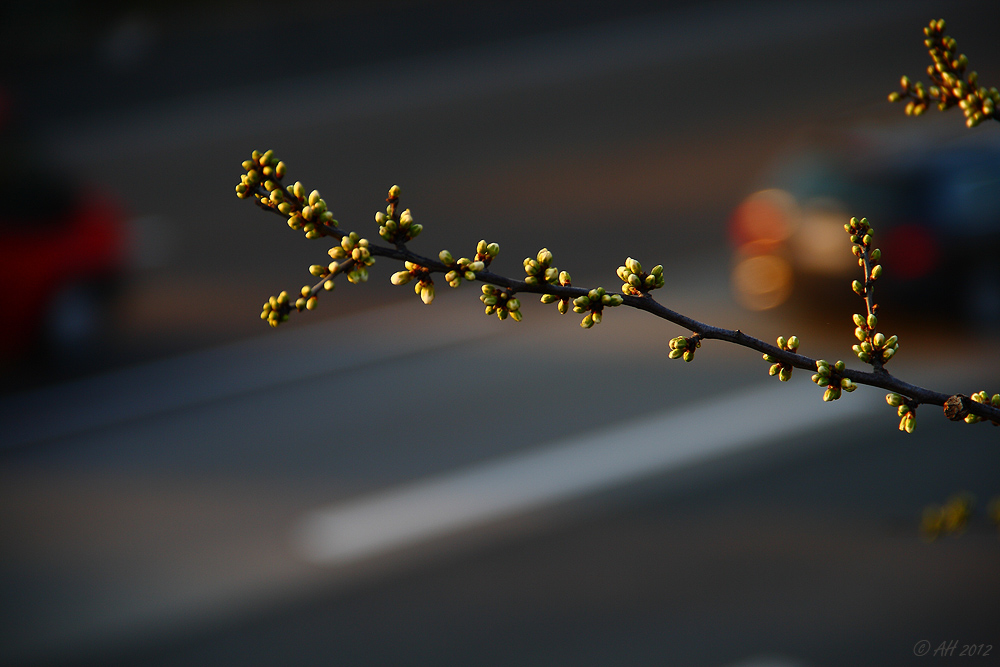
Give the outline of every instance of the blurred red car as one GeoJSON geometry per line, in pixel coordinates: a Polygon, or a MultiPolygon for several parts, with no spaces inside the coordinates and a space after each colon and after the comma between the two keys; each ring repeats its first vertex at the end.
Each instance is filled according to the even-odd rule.
{"type": "Polygon", "coordinates": [[[111,294],[125,267],[126,243],[125,217],[119,205],[107,196],[79,187],[50,175],[18,173],[0,178],[0,199],[5,203],[0,209],[0,284],[4,305],[4,322],[0,329],[0,358],[14,358],[35,351],[48,351],[58,354],[79,352],[96,341],[104,328],[111,294]]]}

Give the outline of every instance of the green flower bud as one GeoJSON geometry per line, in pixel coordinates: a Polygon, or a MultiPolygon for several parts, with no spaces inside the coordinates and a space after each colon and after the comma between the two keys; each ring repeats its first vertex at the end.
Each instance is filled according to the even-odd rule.
{"type": "Polygon", "coordinates": [[[311,311],[315,309],[318,303],[318,299],[316,296],[312,296],[307,300],[305,305],[306,309],[311,311]]]}
{"type": "Polygon", "coordinates": [[[561,271],[559,274],[559,281],[560,285],[567,286],[571,285],[571,277],[569,273],[565,271],[561,271]]]}
{"type": "Polygon", "coordinates": [[[628,257],[625,262],[625,265],[632,274],[637,274],[642,272],[642,268],[640,263],[636,260],[634,258],[628,257]]]}
{"type": "Polygon", "coordinates": [[[567,300],[560,300],[558,304],[557,303],[557,308],[560,314],[566,314],[569,309],[569,304],[567,300]]]}
{"type": "Polygon", "coordinates": [[[858,280],[854,280],[852,283],[852,289],[857,295],[864,296],[864,288],[862,284],[858,280]]]}
{"type": "Polygon", "coordinates": [[[792,367],[786,367],[781,368],[779,372],[779,380],[785,382],[789,381],[791,377],[792,371],[792,367]]]}
{"type": "Polygon", "coordinates": [[[602,312],[600,311],[593,311],[592,316],[594,324],[600,324],[602,320],[602,312]]]}
{"type": "Polygon", "coordinates": [[[881,253],[880,249],[876,248],[870,252],[870,259],[874,262],[880,261],[881,253]]]}
{"type": "Polygon", "coordinates": [[[776,363],[769,366],[769,376],[773,376],[778,374],[781,369],[781,364],[776,363]]]}
{"type": "Polygon", "coordinates": [[[401,191],[399,185],[393,185],[388,192],[388,198],[393,199],[398,198],[401,191]]]}
{"type": "Polygon", "coordinates": [[[834,368],[836,372],[842,372],[846,369],[846,365],[843,361],[839,360],[834,364],[834,368]]]}
{"type": "Polygon", "coordinates": [[[511,311],[515,311],[519,310],[520,306],[520,301],[515,298],[510,298],[507,303],[507,308],[511,311]]]}
{"type": "Polygon", "coordinates": [[[519,322],[521,321],[523,316],[521,312],[518,310],[512,310],[511,312],[510,310],[510,318],[516,321],[519,322]]]}
{"type": "Polygon", "coordinates": [[[887,348],[882,351],[882,356],[883,362],[887,362],[893,357],[896,352],[896,348],[887,348]]]}
{"type": "Polygon", "coordinates": [[[882,265],[877,265],[872,269],[871,276],[874,281],[879,278],[882,274],[883,269],[882,265]]]}
{"type": "Polygon", "coordinates": [[[638,275],[633,273],[629,275],[627,281],[630,286],[636,288],[641,288],[643,284],[642,281],[638,275]]]}
{"type": "Polygon", "coordinates": [[[335,288],[336,284],[335,281],[331,280],[327,280],[324,284],[323,286],[326,291],[331,291],[335,288]]]}
{"type": "Polygon", "coordinates": [[[898,340],[898,336],[892,334],[885,342],[885,346],[891,348],[897,346],[898,340]]]}
{"type": "Polygon", "coordinates": [[[842,378],[840,384],[841,388],[845,391],[849,392],[853,392],[857,387],[850,379],[846,378],[842,378]]]}
{"type": "Polygon", "coordinates": [[[683,352],[682,358],[683,358],[685,362],[692,362],[694,354],[694,350],[689,349],[683,352]]]}
{"type": "Polygon", "coordinates": [[[501,249],[497,243],[489,243],[486,248],[487,254],[491,257],[496,257],[501,249]]]}
{"type": "Polygon", "coordinates": [[[559,300],[558,296],[551,294],[543,294],[540,298],[540,302],[544,304],[550,304],[555,302],[559,300]]]}
{"type": "Polygon", "coordinates": [[[305,297],[301,297],[296,300],[295,305],[296,308],[299,312],[305,308],[307,302],[305,297]]]}
{"type": "Polygon", "coordinates": [[[472,272],[479,272],[485,270],[485,266],[484,262],[480,261],[476,261],[469,264],[468,270],[472,272]]]}
{"type": "Polygon", "coordinates": [[[880,348],[884,346],[885,342],[885,336],[881,333],[877,333],[873,339],[873,343],[875,347],[880,348]]]}
{"type": "Polygon", "coordinates": [[[651,271],[652,276],[661,276],[663,272],[663,266],[661,265],[655,265],[651,271]]]}
{"type": "Polygon", "coordinates": [[[867,320],[867,328],[874,330],[877,326],[877,318],[874,313],[868,315],[867,320]]]}
{"type": "Polygon", "coordinates": [[[891,406],[896,407],[902,405],[903,398],[900,394],[896,393],[888,393],[886,396],[886,402],[891,406]]]}
{"type": "Polygon", "coordinates": [[[420,223],[416,223],[409,226],[408,234],[411,239],[417,237],[422,231],[423,227],[420,223]]]}
{"type": "Polygon", "coordinates": [[[433,300],[435,295],[434,288],[433,284],[422,285],[420,293],[420,297],[424,304],[429,305],[433,300]]]}
{"type": "Polygon", "coordinates": [[[672,349],[667,356],[671,359],[676,359],[681,357],[685,352],[684,350],[680,349],[672,349]]]}
{"type": "Polygon", "coordinates": [[[797,336],[793,335],[788,339],[787,344],[788,349],[792,351],[796,351],[800,346],[800,342],[797,336]]]}
{"type": "Polygon", "coordinates": [[[581,327],[586,328],[591,328],[594,324],[593,313],[588,313],[581,322],[581,327]]]}
{"type": "Polygon", "coordinates": [[[443,264],[448,265],[453,265],[454,261],[452,254],[447,250],[441,250],[439,253],[439,259],[443,264]]]}
{"type": "Polygon", "coordinates": [[[537,260],[541,265],[546,266],[552,262],[553,258],[553,254],[546,248],[542,248],[537,254],[537,260]]]}
{"type": "Polygon", "coordinates": [[[776,340],[778,348],[785,349],[787,345],[787,340],[784,336],[779,336],[776,340]]]}

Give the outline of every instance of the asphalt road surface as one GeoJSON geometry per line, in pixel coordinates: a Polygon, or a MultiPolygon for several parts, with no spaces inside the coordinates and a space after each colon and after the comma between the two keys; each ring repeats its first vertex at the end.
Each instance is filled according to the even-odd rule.
{"type": "MultiPolygon", "coordinates": [[[[110,371],[2,396],[0,464],[0,661],[6,664],[489,664],[890,665],[914,662],[917,642],[1000,645],[1000,537],[980,516],[961,537],[925,545],[916,529],[923,507],[966,489],[982,502],[997,494],[998,437],[993,427],[953,425],[924,407],[914,436],[901,435],[880,391],[863,389],[829,406],[803,373],[786,386],[771,382],[755,353],[707,342],[691,365],[667,360],[664,341],[681,332],[640,313],[612,313],[592,331],[529,302],[521,324],[482,317],[472,288],[442,290],[431,308],[393,290],[380,272],[364,287],[342,285],[314,315],[281,330],[260,332],[257,307],[266,295],[302,283],[318,249],[231,195],[244,153],[273,147],[301,180],[325,193],[345,227],[362,229],[393,182],[425,228],[426,248],[471,248],[482,236],[501,243],[505,271],[545,244],[579,284],[614,283],[613,269],[629,253],[667,265],[671,306],[704,320],[767,337],[794,331],[829,357],[850,355],[848,328],[793,313],[749,316],[728,298],[724,217],[774,158],[820,126],[884,121],[897,110],[880,103],[900,72],[920,70],[919,26],[942,10],[930,4],[717,6],[581,28],[504,43],[296,78],[263,93],[257,87],[205,93],[104,119],[76,118],[49,140],[51,154],[114,189],[162,242],[125,294],[110,371]]],[[[938,349],[940,330],[900,321],[899,376],[948,392],[992,387],[1000,369],[995,337],[970,338],[962,349],[938,349]]],[[[964,45],[984,44],[983,4],[947,9],[964,45]]],[[[997,53],[981,46],[984,72],[997,53]]]]}

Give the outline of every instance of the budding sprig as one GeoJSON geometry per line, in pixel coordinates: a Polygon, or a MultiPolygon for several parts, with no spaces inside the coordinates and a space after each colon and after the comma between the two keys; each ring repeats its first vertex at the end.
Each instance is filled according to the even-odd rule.
{"type": "Polygon", "coordinates": [[[498,243],[488,243],[482,239],[477,246],[477,252],[473,259],[462,257],[456,261],[448,250],[442,250],[439,254],[439,258],[442,264],[449,268],[444,278],[452,288],[456,288],[460,285],[463,278],[469,281],[474,281],[478,272],[484,271],[498,254],[500,249],[498,243]]]}
{"type": "Polygon", "coordinates": [[[524,258],[523,263],[524,269],[526,274],[525,283],[532,286],[544,285],[554,283],[558,280],[559,270],[555,267],[551,266],[553,259],[553,255],[547,248],[543,248],[537,252],[536,258],[524,258]]]}
{"type": "Polygon", "coordinates": [[[482,286],[482,294],[479,299],[486,305],[485,312],[487,315],[496,314],[499,320],[503,320],[509,317],[518,322],[522,320],[522,314],[520,311],[520,301],[514,296],[514,292],[510,290],[487,284],[482,286]]]}
{"type": "Polygon", "coordinates": [[[622,290],[623,294],[641,296],[654,289],[663,287],[665,283],[663,276],[663,265],[656,265],[648,274],[643,271],[639,261],[628,256],[623,266],[619,266],[617,270],[618,277],[623,281],[622,290]]]}
{"type": "Polygon", "coordinates": [[[607,294],[603,287],[598,287],[591,290],[585,295],[573,299],[573,310],[577,313],[587,313],[581,322],[581,327],[590,329],[594,324],[601,324],[604,307],[617,307],[623,303],[623,296],[614,294],[607,294]]]}
{"type": "MultiPolygon", "coordinates": [[[[764,353],[762,358],[766,361],[772,363],[769,369],[769,375],[773,376],[777,375],[780,381],[784,382],[790,380],[792,372],[793,366],[785,362],[781,362],[779,359],[768,353],[764,353]]],[[[776,341],[778,346],[781,350],[796,353],[800,344],[798,337],[794,335],[786,339],[784,336],[779,336],[776,341]]]]}
{"type": "Polygon", "coordinates": [[[901,78],[901,92],[889,93],[889,102],[907,100],[905,111],[907,115],[919,116],[926,110],[931,100],[936,100],[938,109],[944,111],[956,105],[962,109],[966,119],[966,125],[971,128],[990,118],[1000,120],[995,111],[1000,102],[1000,93],[995,86],[988,89],[979,85],[978,74],[974,71],[965,74],[969,59],[963,54],[957,54],[957,40],[944,34],[945,20],[932,20],[924,30],[925,38],[924,43],[934,63],[927,68],[927,73],[932,83],[926,90],[921,82],[914,83],[906,75],[901,78]]]}
{"type": "MultiPolygon", "coordinates": [[[[539,293],[542,303],[555,303],[562,314],[572,306],[575,312],[586,314],[580,325],[586,329],[602,321],[604,308],[625,305],[642,310],[694,332],[690,337],[679,336],[670,341],[670,358],[691,361],[702,339],[721,340],[773,355],[771,373],[788,380],[792,367],[811,369],[816,363],[818,384],[826,386],[825,400],[834,400],[843,391],[852,391],[856,383],[877,386],[908,396],[905,410],[900,411],[902,429],[912,431],[916,406],[922,403],[941,405],[958,401],[961,418],[973,415],[1000,423],[1000,399],[981,401],[935,392],[903,382],[876,366],[876,373],[848,370],[839,361],[831,371],[828,364],[797,354],[794,336],[776,347],[739,331],[710,326],[665,307],[652,298],[648,291],[663,285],[661,268],[657,267],[645,275],[634,258],[627,259],[622,278],[631,291],[625,294],[609,294],[602,288],[589,289],[572,286],[569,273],[552,267],[552,253],[543,247],[536,257],[525,260],[526,280],[521,281],[486,270],[499,251],[499,245],[480,241],[475,258],[455,260],[446,250],[433,259],[412,252],[400,241],[394,247],[370,243],[355,232],[346,234],[338,229],[316,190],[307,196],[300,182],[284,189],[290,196],[269,194],[280,188],[279,180],[286,168],[271,155],[255,153],[237,193],[241,199],[252,199],[263,208],[288,218],[291,226],[304,230],[308,237],[331,236],[340,242],[328,252],[334,262],[309,266],[311,274],[320,279],[316,286],[305,285],[294,300],[286,291],[267,300],[260,317],[274,327],[289,319],[290,312],[315,309],[320,289],[333,290],[338,273],[345,273],[353,284],[367,281],[369,268],[379,256],[404,263],[405,270],[392,274],[391,283],[399,285],[415,281],[414,290],[426,305],[434,300],[433,273],[443,273],[452,286],[464,279],[484,282],[483,300],[490,315],[521,320],[520,305],[515,292],[539,293]],[[266,178],[274,188],[269,190],[260,180],[266,178]],[[635,288],[633,276],[643,284],[635,288]]],[[[870,249],[871,230],[866,221],[853,220],[848,227],[860,265],[865,268],[865,283],[856,283],[856,291],[866,299],[869,315],[874,315],[877,305],[872,302],[872,285],[881,273],[878,249],[870,249]]],[[[874,329],[877,321],[858,315],[865,327],[865,343],[872,346],[871,354],[883,348],[895,351],[896,337],[883,340],[874,329]]],[[[384,228],[398,207],[399,186],[390,189],[384,228]]],[[[881,355],[883,362],[891,355],[881,355]]]]}
{"type": "Polygon", "coordinates": [[[258,151],[253,151],[251,159],[244,161],[242,165],[246,173],[241,176],[241,183],[235,187],[237,196],[242,199],[253,197],[256,204],[262,208],[279,214],[285,217],[290,228],[303,231],[308,239],[315,239],[330,234],[329,229],[338,225],[318,191],[314,190],[308,194],[300,181],[283,188],[281,181],[286,174],[285,164],[277,159],[271,149],[262,154],[258,151]]]}
{"type": "Polygon", "coordinates": [[[669,341],[668,346],[670,349],[668,356],[671,359],[683,358],[685,362],[692,362],[696,349],[701,347],[702,334],[695,334],[689,337],[679,336],[674,338],[669,341]]]}
{"type": "Polygon", "coordinates": [[[890,406],[897,407],[897,414],[900,418],[899,426],[899,430],[908,433],[912,433],[915,428],[916,412],[919,402],[895,392],[892,392],[886,395],[886,401],[890,406]]]}
{"type": "Polygon", "coordinates": [[[421,233],[423,228],[420,224],[414,222],[411,211],[407,208],[397,215],[397,211],[399,200],[400,188],[397,184],[389,189],[386,200],[388,204],[385,212],[378,211],[375,215],[375,222],[380,225],[379,230],[379,236],[388,242],[401,246],[421,233]]]}
{"type": "Polygon", "coordinates": [[[878,319],[876,314],[879,307],[874,298],[874,284],[881,276],[883,272],[880,249],[872,248],[874,231],[865,217],[860,219],[853,217],[844,227],[852,243],[852,252],[857,258],[863,273],[863,281],[856,280],[852,281],[852,290],[865,300],[867,315],[853,314],[853,320],[856,326],[855,335],[859,342],[851,347],[861,361],[871,364],[877,372],[884,372],[883,366],[895,355],[898,348],[898,337],[894,335],[887,338],[876,330],[878,319]]]}
{"type": "Polygon", "coordinates": [[[851,393],[858,387],[852,380],[842,375],[846,368],[846,364],[840,360],[836,361],[832,367],[826,360],[816,360],[816,373],[811,376],[811,380],[821,387],[825,387],[823,401],[827,402],[839,399],[844,391],[851,393]]]}

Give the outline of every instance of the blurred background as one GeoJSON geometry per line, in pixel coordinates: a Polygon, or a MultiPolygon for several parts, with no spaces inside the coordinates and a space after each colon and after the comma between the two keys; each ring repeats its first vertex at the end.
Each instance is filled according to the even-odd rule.
{"type": "Polygon", "coordinates": [[[841,225],[852,215],[867,216],[884,242],[886,274],[879,284],[880,329],[901,336],[893,371],[915,383],[945,392],[999,391],[1000,124],[967,130],[958,111],[912,119],[885,99],[903,73],[919,79],[928,62],[920,28],[941,15],[987,86],[1000,81],[994,8],[990,2],[479,2],[220,2],[39,2],[0,9],[0,193],[0,286],[8,303],[0,341],[0,661],[4,664],[575,664],[816,665],[909,663],[920,640],[997,645],[1000,538],[981,510],[999,492],[997,433],[989,425],[953,425],[925,406],[913,436],[902,435],[881,391],[867,388],[828,406],[803,372],[779,387],[753,352],[707,342],[691,365],[668,362],[665,342],[684,331],[639,313],[613,312],[592,331],[526,298],[522,323],[482,317],[476,288],[440,289],[431,308],[387,280],[394,269],[380,261],[363,287],[345,283],[275,332],[257,318],[266,297],[313,281],[306,268],[326,258],[327,242],[307,241],[232,192],[250,151],[274,149],[296,181],[320,190],[343,228],[374,237],[373,217],[393,183],[425,230],[412,248],[469,255],[481,238],[501,244],[496,270],[518,276],[522,259],[547,246],[577,284],[619,289],[614,270],[628,256],[665,267],[664,305],[696,318],[764,338],[797,334],[807,355],[851,359],[852,259],[841,225]],[[962,490],[975,496],[978,510],[962,536],[926,544],[918,529],[924,508],[962,490]]]}

